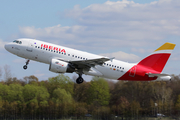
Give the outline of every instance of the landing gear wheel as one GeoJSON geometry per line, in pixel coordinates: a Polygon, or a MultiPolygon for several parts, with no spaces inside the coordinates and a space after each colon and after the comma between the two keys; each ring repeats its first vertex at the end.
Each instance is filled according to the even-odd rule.
{"type": "Polygon", "coordinates": [[[27,65],[28,65],[30,60],[27,60],[26,63],[27,64],[23,66],[23,69],[26,70],[27,69],[27,65]]]}
{"type": "Polygon", "coordinates": [[[27,69],[27,65],[24,65],[23,68],[24,69],[26,70],[27,69]]]}
{"type": "Polygon", "coordinates": [[[78,77],[76,80],[76,83],[79,84],[83,83],[84,79],[82,77],[78,77]]]}

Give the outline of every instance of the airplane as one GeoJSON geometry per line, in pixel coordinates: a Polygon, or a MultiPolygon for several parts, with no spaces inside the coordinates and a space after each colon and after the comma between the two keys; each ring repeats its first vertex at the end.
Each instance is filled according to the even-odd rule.
{"type": "Polygon", "coordinates": [[[36,61],[44,63],[49,64],[49,71],[57,73],[71,73],[75,72],[80,76],[76,80],[76,84],[81,84],[84,80],[81,75],[83,74],[102,77],[110,79],[130,81],[150,81],[154,80],[159,81],[167,81],[171,80],[171,75],[161,73],[163,69],[171,54],[171,53],[175,46],[175,44],[167,42],[157,49],[154,52],[137,63],[130,63],[103,56],[93,54],[82,51],[77,50],[66,47],[53,44],[34,39],[24,38],[20,38],[22,39],[17,39],[12,42],[5,44],[5,49],[11,53],[23,58],[27,59],[26,64],[22,67],[26,70],[30,60],[36,61]]]}

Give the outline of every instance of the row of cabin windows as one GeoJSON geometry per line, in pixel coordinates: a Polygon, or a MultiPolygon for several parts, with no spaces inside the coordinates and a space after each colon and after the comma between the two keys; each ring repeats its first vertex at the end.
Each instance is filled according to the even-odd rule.
{"type": "Polygon", "coordinates": [[[109,64],[105,63],[103,64],[111,67],[120,68],[118,69],[123,69],[125,68],[121,67],[109,64]]]}
{"type": "MultiPolygon", "coordinates": [[[[35,46],[35,48],[42,49],[47,51],[51,51],[52,52],[66,55],[66,53],[61,52],[49,49],[40,47],[38,46],[39,47],[35,46]]],[[[105,65],[109,66],[108,65],[116,68],[123,69],[125,68],[121,67],[109,64],[105,63],[103,64],[105,65]]],[[[88,59],[86,58],[81,57],[73,55],[71,56],[79,59],[86,60],[88,59]]],[[[70,56],[70,54],[67,55],[70,56]]]]}
{"type": "MultiPolygon", "coordinates": [[[[49,49],[40,47],[39,46],[35,46],[35,48],[42,49],[47,51],[51,51],[52,52],[66,55],[66,53],[62,52],[61,52],[54,50],[49,49]]],[[[71,56],[79,59],[86,60],[88,59],[86,58],[81,57],[73,55],[71,56]]],[[[70,56],[70,54],[67,55],[70,56]]]]}

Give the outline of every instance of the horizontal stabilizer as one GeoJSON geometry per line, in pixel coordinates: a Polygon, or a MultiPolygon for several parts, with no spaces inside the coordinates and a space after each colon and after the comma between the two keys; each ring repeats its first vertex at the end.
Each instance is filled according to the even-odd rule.
{"type": "Polygon", "coordinates": [[[160,77],[167,76],[171,76],[168,74],[158,74],[146,73],[149,77],[160,77]]]}

